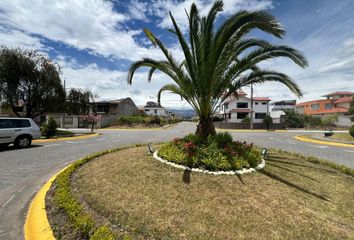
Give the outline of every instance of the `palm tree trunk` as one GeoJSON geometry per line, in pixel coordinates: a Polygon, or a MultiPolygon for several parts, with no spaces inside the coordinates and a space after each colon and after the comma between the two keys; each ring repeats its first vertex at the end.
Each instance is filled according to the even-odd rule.
{"type": "Polygon", "coordinates": [[[209,135],[215,136],[216,134],[216,132],[212,119],[210,118],[205,119],[201,118],[198,123],[197,127],[196,134],[206,139],[209,135]]]}

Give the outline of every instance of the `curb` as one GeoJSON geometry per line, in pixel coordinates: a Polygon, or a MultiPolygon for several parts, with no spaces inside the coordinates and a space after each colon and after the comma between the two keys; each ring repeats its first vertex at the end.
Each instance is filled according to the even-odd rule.
{"type": "Polygon", "coordinates": [[[316,140],[311,138],[307,136],[300,136],[298,135],[293,138],[299,141],[314,143],[323,145],[327,145],[339,147],[354,148],[354,145],[350,144],[341,143],[335,142],[326,141],[316,140]]]}
{"type": "Polygon", "coordinates": [[[72,137],[67,137],[51,139],[41,139],[33,140],[34,143],[40,143],[55,142],[60,141],[73,140],[89,138],[98,136],[100,134],[96,133],[92,133],[94,134],[88,134],[80,136],[72,137]]]}
{"type": "Polygon", "coordinates": [[[174,163],[161,158],[158,155],[158,150],[156,150],[153,154],[153,158],[154,158],[159,161],[170,166],[177,168],[177,169],[188,170],[192,172],[203,173],[213,175],[241,175],[247,173],[255,172],[255,171],[263,169],[265,166],[265,161],[262,157],[262,160],[260,164],[253,168],[247,168],[249,169],[244,168],[240,170],[228,171],[213,171],[205,170],[198,168],[194,168],[186,167],[186,166],[174,163]]]}
{"type": "Polygon", "coordinates": [[[47,217],[45,206],[45,199],[47,191],[49,190],[52,184],[58,175],[70,166],[69,165],[58,172],[49,179],[41,188],[37,193],[30,205],[27,215],[24,227],[24,240],[55,240],[55,238],[47,217]]]}
{"type": "Polygon", "coordinates": [[[101,129],[98,130],[108,131],[107,130],[119,131],[117,130],[122,131],[148,131],[152,130],[150,131],[167,130],[164,128],[130,128],[132,129],[126,128],[105,128],[101,129]]]}
{"type": "Polygon", "coordinates": [[[253,130],[247,129],[226,129],[216,128],[217,131],[224,131],[239,132],[288,132],[288,130],[265,130],[257,129],[253,130]]]}

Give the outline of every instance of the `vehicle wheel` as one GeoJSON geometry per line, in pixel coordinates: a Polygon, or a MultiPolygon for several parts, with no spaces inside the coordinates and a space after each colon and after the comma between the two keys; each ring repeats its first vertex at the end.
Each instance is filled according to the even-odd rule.
{"type": "Polygon", "coordinates": [[[28,136],[22,136],[18,137],[14,143],[15,147],[18,148],[25,148],[30,146],[31,145],[31,141],[32,141],[30,137],[28,136]]]}

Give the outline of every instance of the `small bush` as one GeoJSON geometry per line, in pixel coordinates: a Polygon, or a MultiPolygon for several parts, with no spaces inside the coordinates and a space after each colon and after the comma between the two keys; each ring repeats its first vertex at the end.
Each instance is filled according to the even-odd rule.
{"type": "Polygon", "coordinates": [[[148,121],[147,117],[141,116],[123,116],[118,119],[118,123],[124,125],[141,124],[146,123],[148,121]]]}
{"type": "Polygon", "coordinates": [[[248,117],[246,117],[240,122],[245,123],[250,123],[250,118],[248,117]]]}
{"type": "Polygon", "coordinates": [[[349,131],[349,133],[354,139],[354,125],[352,125],[349,131]]]}
{"type": "Polygon", "coordinates": [[[47,138],[49,138],[55,136],[57,132],[57,124],[53,117],[51,116],[50,116],[47,123],[42,127],[42,135],[43,135],[47,138]]]}
{"type": "Polygon", "coordinates": [[[266,115],[263,119],[263,122],[266,126],[267,130],[269,130],[270,126],[273,122],[273,120],[271,116],[270,115],[266,115]]]}
{"type": "Polygon", "coordinates": [[[214,136],[209,136],[208,141],[214,141],[218,144],[216,145],[220,148],[223,148],[232,143],[233,139],[230,133],[226,132],[222,132],[218,133],[214,136]]]}

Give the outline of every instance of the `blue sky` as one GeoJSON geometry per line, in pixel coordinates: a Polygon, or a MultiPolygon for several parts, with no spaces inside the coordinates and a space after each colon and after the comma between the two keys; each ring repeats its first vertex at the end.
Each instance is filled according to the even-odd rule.
{"type": "MultiPolygon", "coordinates": [[[[97,94],[100,99],[113,99],[131,96],[137,105],[143,105],[146,101],[155,100],[158,88],[171,81],[163,74],[156,74],[151,84],[146,82],[146,71],[140,71],[136,76],[132,86],[126,85],[126,74],[131,62],[145,57],[162,58],[161,53],[148,42],[141,29],[146,27],[154,31],[179,59],[183,57],[174,36],[165,30],[171,26],[167,11],[171,10],[182,29],[186,32],[186,17],[184,9],[188,9],[192,2],[196,2],[202,14],[207,13],[213,1],[209,0],[184,1],[170,0],[135,1],[121,0],[110,1],[104,0],[63,0],[59,1],[31,0],[14,0],[10,1],[0,1],[0,44],[7,46],[35,49],[44,53],[57,61],[62,67],[62,77],[66,79],[67,87],[77,87],[90,90],[97,94]]],[[[220,25],[226,18],[241,9],[269,11],[282,23],[288,33],[282,40],[275,39],[259,32],[254,32],[250,34],[281,44],[286,44],[301,50],[309,60],[310,67],[304,70],[284,59],[271,61],[263,64],[264,67],[285,72],[296,80],[305,93],[301,101],[315,99],[326,93],[339,90],[354,90],[354,1],[350,0],[334,1],[330,0],[224,0],[224,11],[216,21],[220,25]]],[[[274,100],[296,98],[291,92],[279,84],[269,83],[255,87],[255,95],[260,96],[267,96],[274,100]]],[[[164,94],[162,104],[168,107],[189,107],[185,102],[181,102],[179,97],[171,94],[164,94]]]]}

